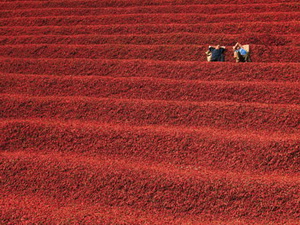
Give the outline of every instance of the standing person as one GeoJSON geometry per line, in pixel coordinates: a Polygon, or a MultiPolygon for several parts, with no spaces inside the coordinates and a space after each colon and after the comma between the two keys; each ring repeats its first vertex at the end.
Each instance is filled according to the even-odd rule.
{"type": "Polygon", "coordinates": [[[210,51],[206,52],[211,54],[210,60],[208,60],[212,62],[216,61],[220,61],[224,62],[225,60],[224,51],[225,53],[225,46],[215,45],[217,46],[209,46],[209,50],[210,51]]]}
{"type": "Polygon", "coordinates": [[[249,50],[249,45],[244,45],[244,46],[237,42],[233,48],[234,53],[234,57],[236,60],[236,62],[251,62],[249,50]]]}

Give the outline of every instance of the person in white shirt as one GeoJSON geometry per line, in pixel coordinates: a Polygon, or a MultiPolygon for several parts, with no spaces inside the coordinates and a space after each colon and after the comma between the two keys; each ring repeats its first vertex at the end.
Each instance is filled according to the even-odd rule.
{"type": "Polygon", "coordinates": [[[234,53],[234,57],[236,60],[236,62],[251,62],[251,60],[249,54],[249,50],[247,51],[241,44],[237,42],[233,48],[234,53]]]}

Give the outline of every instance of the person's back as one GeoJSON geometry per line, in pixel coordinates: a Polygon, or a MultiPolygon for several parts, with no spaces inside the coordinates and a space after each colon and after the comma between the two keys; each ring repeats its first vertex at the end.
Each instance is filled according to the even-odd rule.
{"type": "Polygon", "coordinates": [[[218,45],[216,46],[209,46],[209,50],[211,53],[211,60],[209,61],[225,61],[224,53],[225,51],[225,47],[218,45]]]}

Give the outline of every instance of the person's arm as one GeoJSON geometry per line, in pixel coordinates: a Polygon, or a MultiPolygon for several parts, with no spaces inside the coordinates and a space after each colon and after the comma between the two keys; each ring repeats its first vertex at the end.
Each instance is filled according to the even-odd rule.
{"type": "Polygon", "coordinates": [[[238,41],[233,48],[235,51],[237,47],[243,48],[242,47],[242,46],[238,41]]]}

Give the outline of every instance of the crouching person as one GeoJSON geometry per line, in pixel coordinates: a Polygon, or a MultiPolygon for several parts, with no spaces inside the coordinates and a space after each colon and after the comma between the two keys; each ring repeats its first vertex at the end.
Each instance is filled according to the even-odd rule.
{"type": "Polygon", "coordinates": [[[209,46],[209,48],[207,52],[206,51],[207,56],[207,60],[211,62],[220,61],[224,62],[225,60],[224,51],[225,53],[225,46],[215,45],[217,46],[209,46]]]}
{"type": "Polygon", "coordinates": [[[250,55],[250,50],[249,45],[241,45],[240,43],[236,43],[236,44],[234,47],[233,45],[234,57],[237,63],[240,62],[251,62],[250,55]]]}

